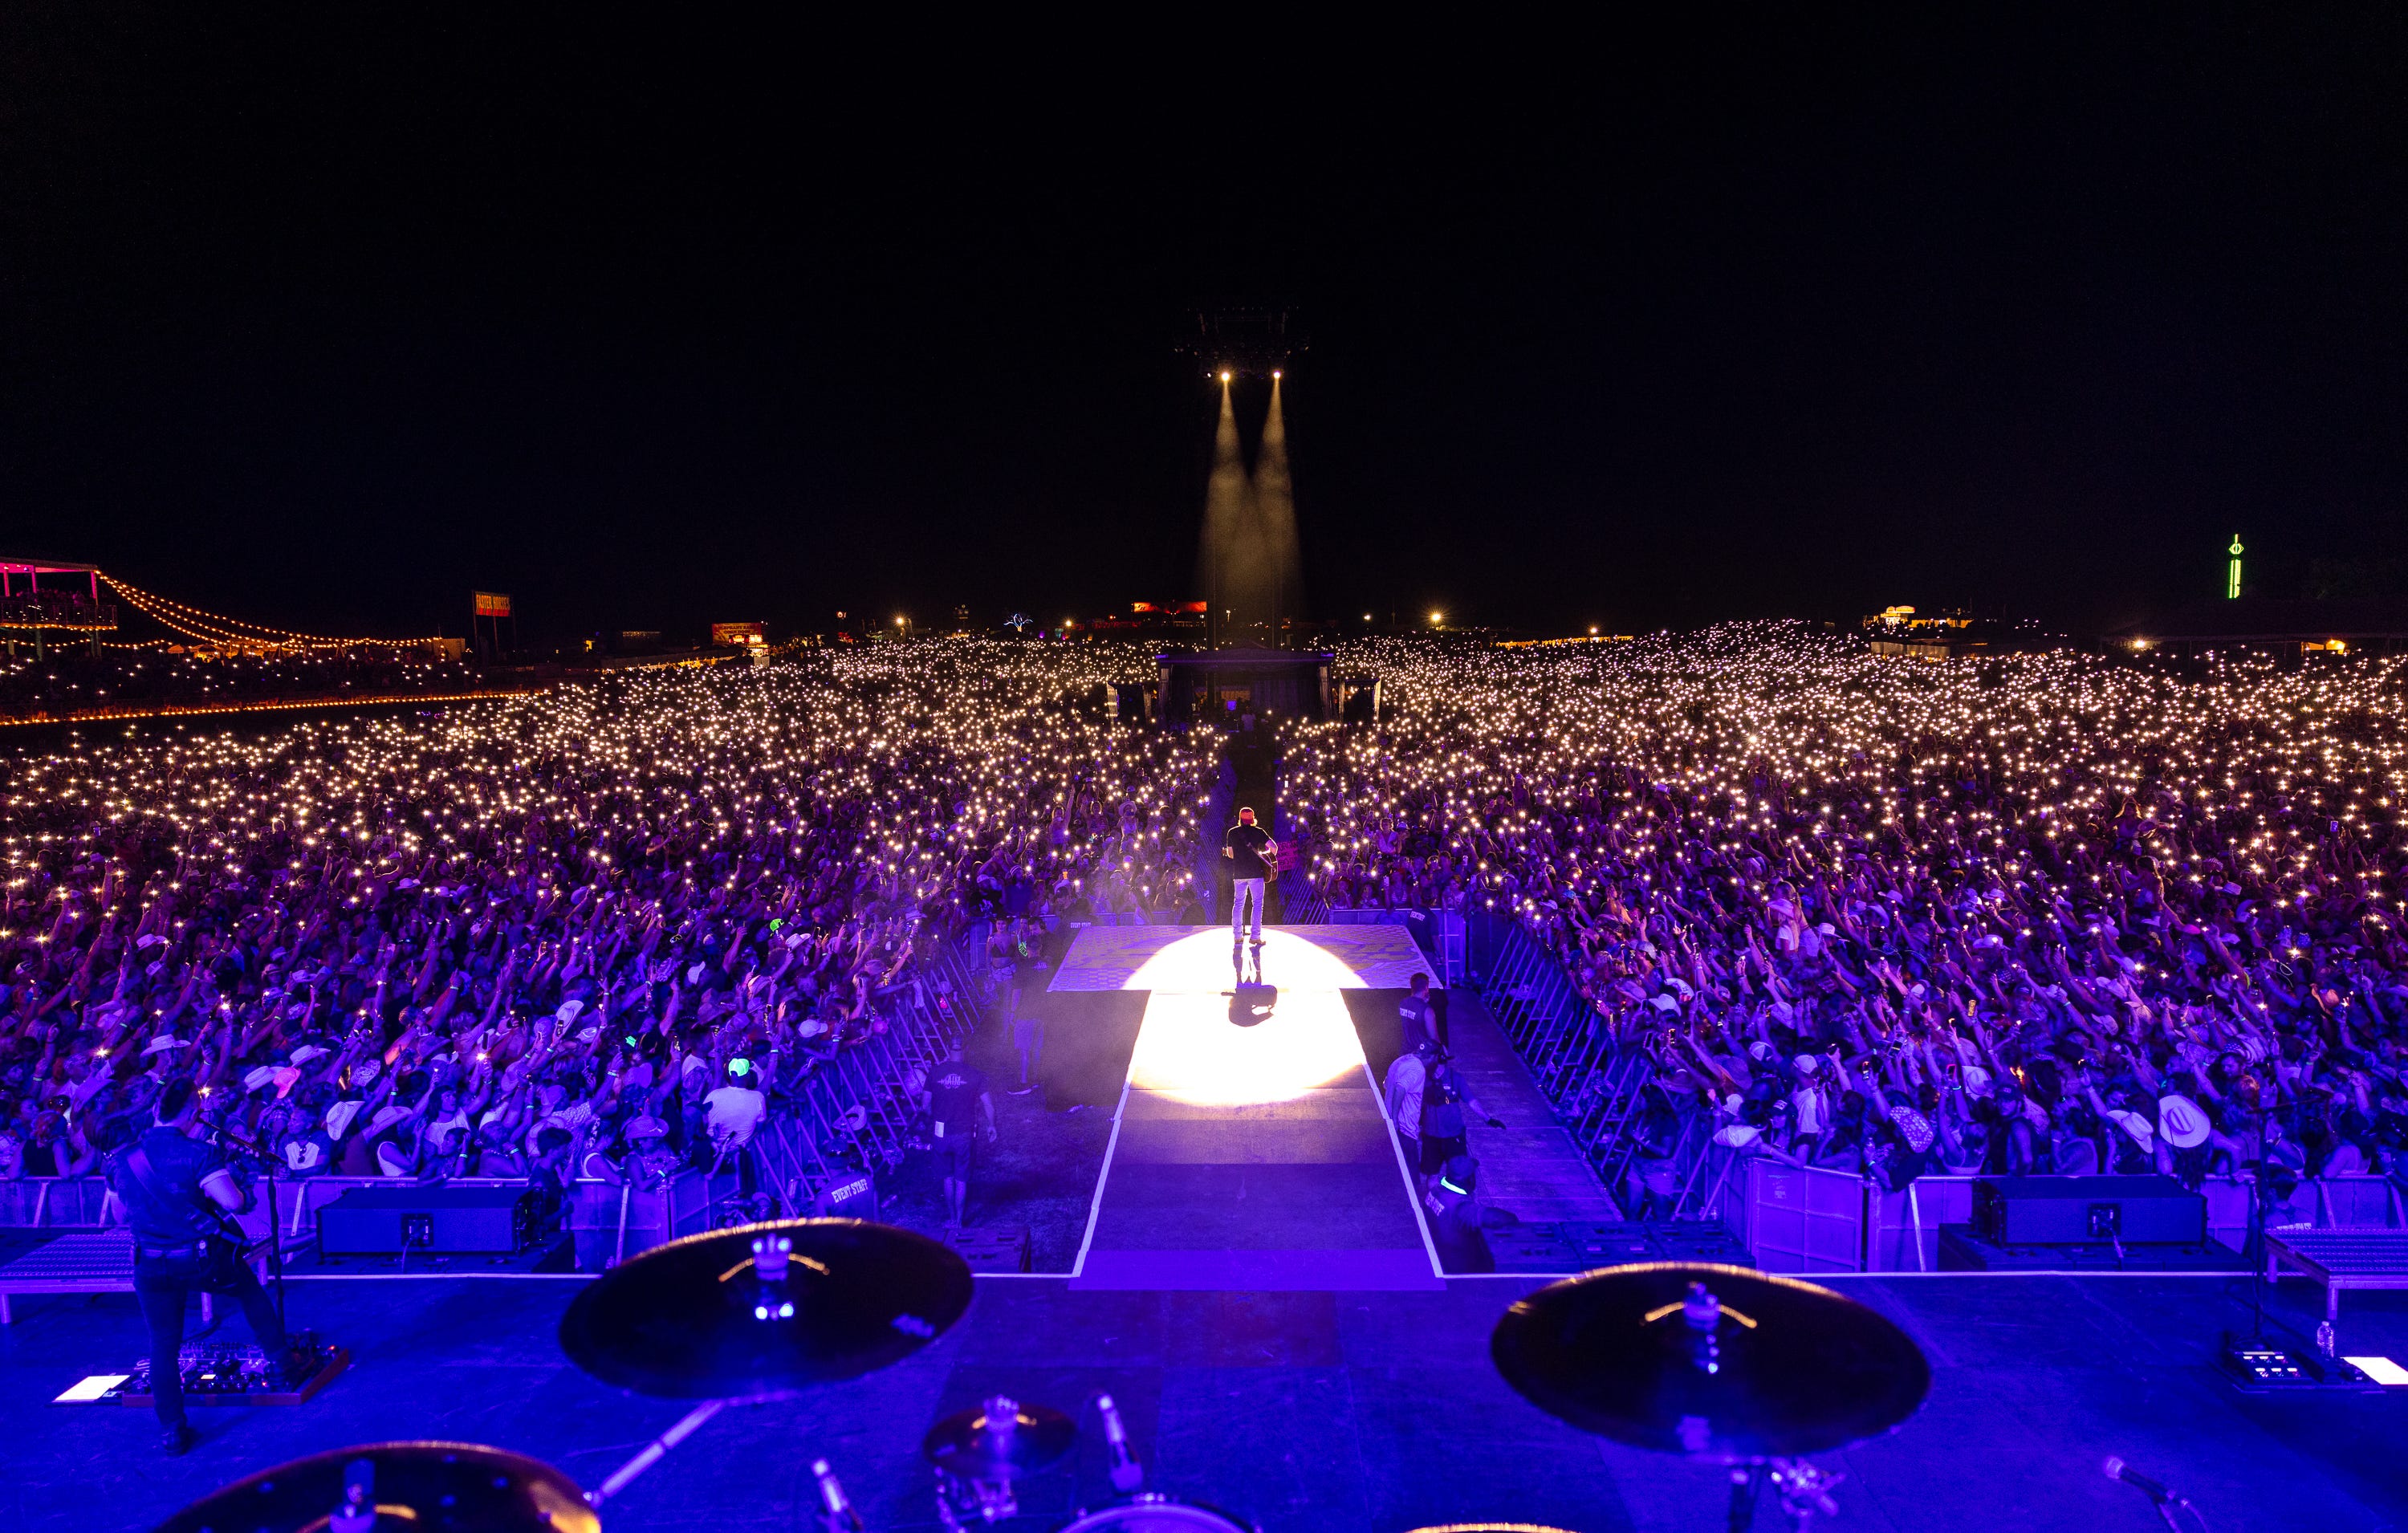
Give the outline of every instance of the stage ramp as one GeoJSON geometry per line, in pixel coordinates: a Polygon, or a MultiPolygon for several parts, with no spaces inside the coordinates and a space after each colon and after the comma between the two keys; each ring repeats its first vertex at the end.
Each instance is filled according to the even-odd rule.
{"type": "Polygon", "coordinates": [[[1088,928],[1078,936],[1051,988],[1145,990],[1149,996],[1072,1287],[1088,1289],[1334,1290],[1437,1290],[1443,1286],[1398,1146],[1386,1122],[1342,991],[1401,987],[1428,963],[1399,927],[1268,927],[1259,962],[1241,954],[1250,984],[1240,987],[1226,931],[1181,927],[1088,928]]]}

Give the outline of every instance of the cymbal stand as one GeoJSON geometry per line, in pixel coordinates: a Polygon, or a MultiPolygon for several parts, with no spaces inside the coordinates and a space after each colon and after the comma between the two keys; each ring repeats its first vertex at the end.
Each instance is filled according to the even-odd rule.
{"type": "Polygon", "coordinates": [[[1727,1513],[1727,1533],[1750,1533],[1756,1520],[1756,1507],[1763,1482],[1764,1467],[1759,1460],[1732,1465],[1729,1474],[1729,1493],[1727,1513]]]}
{"type": "Polygon", "coordinates": [[[1813,1516],[1834,1517],[1840,1510],[1829,1490],[1846,1477],[1844,1473],[1822,1469],[1801,1458],[1761,1458],[1732,1465],[1727,1524],[1730,1533],[1746,1533],[1753,1527],[1762,1489],[1768,1483],[1779,1493],[1784,1515],[1793,1533],[1809,1533],[1813,1516]]]}
{"type": "Polygon", "coordinates": [[[1839,1508],[1829,1490],[1846,1477],[1843,1471],[1824,1470],[1801,1458],[1775,1458],[1769,1461],[1770,1478],[1781,1495],[1784,1514],[1788,1518],[1793,1533],[1808,1533],[1812,1519],[1818,1513],[1828,1518],[1838,1515],[1839,1508]]]}
{"type": "MultiPolygon", "coordinates": [[[[796,1311],[788,1286],[791,1268],[791,1240],[783,1235],[766,1235],[752,1241],[752,1263],[758,1290],[754,1296],[753,1319],[759,1324],[773,1325],[793,1320],[796,1311]]],[[[599,1508],[731,1403],[726,1397],[704,1400],[633,1456],[595,1490],[585,1494],[588,1505],[599,1508]]]]}
{"type": "MultiPolygon", "coordinates": [[[[957,1475],[940,1467],[936,1471],[937,1490],[935,1497],[940,1523],[948,1533],[966,1533],[965,1516],[973,1514],[984,1524],[990,1526],[1019,1514],[1010,1469],[992,1480],[957,1475]]],[[[1019,1402],[998,1395],[984,1402],[985,1416],[997,1439],[1009,1442],[1019,1423],[1019,1402]]]]}
{"type": "Polygon", "coordinates": [[[704,1401],[652,1441],[584,1497],[590,1506],[598,1508],[612,1497],[723,1410],[729,1402],[724,1398],[704,1401]]]}

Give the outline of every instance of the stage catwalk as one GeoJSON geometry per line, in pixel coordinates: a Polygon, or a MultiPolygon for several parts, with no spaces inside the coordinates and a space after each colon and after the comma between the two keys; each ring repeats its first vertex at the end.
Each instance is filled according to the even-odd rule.
{"type": "Polygon", "coordinates": [[[1343,991],[1399,987],[1430,967],[1400,927],[1269,927],[1259,955],[1240,954],[1249,984],[1240,989],[1227,933],[1214,928],[1087,928],[1072,942],[1054,990],[1141,990],[1149,993],[1087,1234],[1070,1282],[1076,1289],[1437,1290],[1440,1273],[1343,991]]]}

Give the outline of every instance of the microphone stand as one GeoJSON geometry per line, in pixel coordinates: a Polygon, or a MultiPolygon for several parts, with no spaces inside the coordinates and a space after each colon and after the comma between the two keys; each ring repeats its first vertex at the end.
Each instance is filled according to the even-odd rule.
{"type": "Polygon", "coordinates": [[[2253,1323],[2252,1340],[2262,1345],[2264,1340],[2263,1302],[2267,1262],[2264,1193],[2269,1171],[2265,1156],[2265,1110],[2262,1106],[2255,1118],[2257,1168],[2251,1182],[2251,1207],[2252,1236],[2248,1244],[2252,1268],[2253,1323]]]}
{"type": "Polygon", "coordinates": [[[280,1326],[287,1326],[286,1298],[283,1266],[281,1260],[281,1233],[277,1188],[276,1168],[279,1158],[273,1152],[221,1122],[210,1126],[211,1137],[231,1143],[264,1165],[268,1194],[266,1201],[269,1265],[280,1326]]]}

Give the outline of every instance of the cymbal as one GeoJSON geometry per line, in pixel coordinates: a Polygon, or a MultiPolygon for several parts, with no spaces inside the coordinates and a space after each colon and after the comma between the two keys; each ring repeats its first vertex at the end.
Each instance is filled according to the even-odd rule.
{"type": "Polygon", "coordinates": [[[1512,1305],[1492,1334],[1492,1357],[1507,1383],[1541,1410],[1592,1434],[1657,1451],[1741,1459],[1816,1454],[1893,1430],[1918,1409],[1929,1388],[1929,1369],[1918,1349],[1895,1325],[1871,1310],[1819,1286],[1736,1267],[1705,1264],[1647,1263],[1603,1269],[1551,1285],[1512,1305]]]}
{"type": "Polygon", "coordinates": [[[677,1398],[760,1398],[856,1377],[902,1360],[949,1328],[966,1310],[972,1295],[971,1272],[960,1255],[937,1241],[888,1225],[846,1218],[767,1222],[689,1237],[644,1252],[589,1285],[569,1307],[559,1326],[560,1344],[572,1362],[597,1380],[642,1394],[677,1398]]]}
{"type": "Polygon", "coordinates": [[[945,1417],[930,1429],[923,1442],[923,1454],[941,1471],[969,1481],[1006,1482],[1034,1473],[1068,1453],[1076,1438],[1075,1423],[1062,1411],[1041,1405],[1021,1403],[998,1395],[975,1407],[945,1417]]]}
{"type": "Polygon", "coordinates": [[[160,1525],[159,1533],[293,1533],[329,1526],[329,1515],[345,1502],[347,1470],[363,1458],[375,1469],[363,1501],[380,1509],[374,1526],[380,1533],[406,1528],[415,1533],[476,1530],[480,1533],[598,1533],[601,1524],[572,1480],[548,1464],[494,1448],[442,1440],[374,1443],[322,1453],[259,1472],[192,1503],[160,1525]]]}

